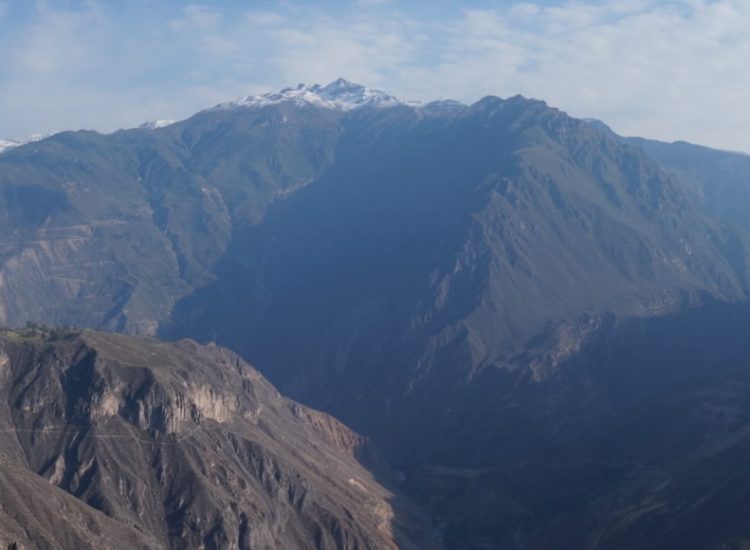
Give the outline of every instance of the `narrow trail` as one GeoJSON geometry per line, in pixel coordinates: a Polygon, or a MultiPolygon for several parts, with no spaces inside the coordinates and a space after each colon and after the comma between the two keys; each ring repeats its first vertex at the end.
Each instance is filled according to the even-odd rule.
{"type": "MultiPolygon", "coordinates": [[[[89,437],[100,439],[125,439],[134,440],[146,444],[157,446],[168,446],[175,445],[191,437],[199,431],[210,432],[220,431],[224,429],[222,426],[213,427],[209,427],[197,425],[186,433],[174,437],[169,441],[156,441],[144,438],[137,435],[113,434],[102,434],[92,433],[89,437]]],[[[63,433],[74,430],[79,432],[86,429],[91,429],[96,430],[96,425],[90,425],[86,426],[73,426],[62,428],[44,428],[37,430],[20,428],[14,430],[13,428],[0,430],[0,434],[16,434],[25,433],[48,434],[63,433]]],[[[168,437],[174,434],[167,434],[168,437]]]]}

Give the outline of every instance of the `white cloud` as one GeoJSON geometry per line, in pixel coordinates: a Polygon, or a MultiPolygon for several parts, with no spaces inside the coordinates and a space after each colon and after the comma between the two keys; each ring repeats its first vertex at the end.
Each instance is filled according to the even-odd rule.
{"type": "Polygon", "coordinates": [[[263,25],[261,26],[278,24],[284,21],[284,16],[275,12],[269,12],[255,11],[246,13],[247,21],[252,25],[263,25]]]}
{"type": "Polygon", "coordinates": [[[378,6],[384,6],[382,5],[390,4],[392,0],[354,0],[354,4],[360,6],[365,6],[369,7],[378,6]]]}
{"type": "Polygon", "coordinates": [[[354,80],[359,80],[374,86],[390,84],[389,74],[414,62],[415,46],[409,38],[408,21],[392,18],[374,21],[369,18],[345,22],[323,19],[303,28],[278,30],[272,37],[278,47],[272,59],[283,77],[289,81],[326,82],[342,76],[354,80]]]}
{"type": "Polygon", "coordinates": [[[182,16],[176,19],[170,20],[170,24],[173,28],[180,29],[186,27],[201,29],[209,29],[216,28],[222,22],[223,16],[221,10],[198,4],[191,4],[184,8],[182,16]]]}
{"type": "Polygon", "coordinates": [[[744,99],[750,87],[750,71],[745,70],[746,60],[750,58],[750,4],[741,0],[695,1],[688,2],[615,2],[609,3],[575,2],[553,7],[530,3],[499,10],[467,10],[458,21],[444,26],[440,54],[433,65],[415,67],[401,84],[407,94],[424,97],[439,89],[446,95],[472,101],[485,94],[508,96],[516,93],[541,98],[578,116],[596,116],[610,123],[618,131],[667,139],[686,139],[720,147],[750,150],[745,128],[750,124],[750,111],[744,99]]]}
{"type": "Polygon", "coordinates": [[[511,16],[520,18],[524,19],[533,17],[537,15],[541,12],[541,8],[538,5],[529,3],[520,3],[515,5],[510,8],[509,13],[511,16]]]}
{"type": "Polygon", "coordinates": [[[438,71],[460,82],[468,82],[471,92],[509,94],[519,92],[543,98],[580,116],[594,115],[611,122],[617,130],[671,139],[684,138],[725,147],[750,147],[737,124],[738,116],[746,128],[750,121],[750,111],[743,106],[743,98],[750,87],[750,72],[743,70],[746,59],[750,59],[750,38],[745,31],[750,25],[750,3],[730,0],[711,2],[697,0],[689,4],[659,6],[642,3],[638,9],[624,10],[622,5],[571,3],[563,7],[543,9],[539,15],[541,31],[511,27],[506,13],[484,12],[468,13],[457,27],[446,50],[460,53],[455,62],[437,66],[438,71]]]}

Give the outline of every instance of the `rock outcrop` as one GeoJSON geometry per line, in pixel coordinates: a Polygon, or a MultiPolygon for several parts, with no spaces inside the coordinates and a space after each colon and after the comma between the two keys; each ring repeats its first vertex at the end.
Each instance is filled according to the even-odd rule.
{"type": "Polygon", "coordinates": [[[33,330],[22,333],[7,330],[0,338],[0,438],[2,453],[0,541],[42,548],[90,547],[255,548],[325,548],[350,549],[421,548],[432,544],[426,520],[407,500],[384,487],[376,477],[389,478],[388,468],[368,441],[330,417],[284,398],[254,369],[231,352],[216,346],[202,347],[188,340],[171,344],[146,339],[91,332],[50,334],[33,330]]]}

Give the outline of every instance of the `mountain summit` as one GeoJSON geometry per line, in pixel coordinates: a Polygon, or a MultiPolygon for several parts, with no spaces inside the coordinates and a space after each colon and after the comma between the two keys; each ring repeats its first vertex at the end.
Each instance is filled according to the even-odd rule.
{"type": "Polygon", "coordinates": [[[215,108],[222,109],[230,109],[240,107],[253,107],[257,108],[275,104],[289,102],[299,105],[309,104],[333,109],[346,111],[366,106],[389,107],[403,105],[417,106],[421,103],[401,99],[379,90],[374,89],[340,78],[324,86],[316,84],[310,86],[301,83],[294,87],[283,88],[280,92],[246,96],[231,102],[220,104],[215,108]]]}

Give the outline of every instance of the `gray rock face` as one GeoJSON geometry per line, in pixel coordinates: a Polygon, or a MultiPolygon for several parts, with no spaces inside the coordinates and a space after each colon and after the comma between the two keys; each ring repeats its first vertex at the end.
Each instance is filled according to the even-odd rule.
{"type": "Polygon", "coordinates": [[[142,532],[133,526],[110,518],[62,490],[51,485],[48,481],[1,454],[0,459],[0,490],[2,494],[0,501],[0,547],[11,550],[84,548],[93,550],[105,548],[142,549],[156,549],[165,547],[158,539],[142,532]]]}
{"type": "Polygon", "coordinates": [[[6,331],[0,338],[0,437],[2,447],[0,541],[42,548],[104,547],[239,548],[418,548],[432,545],[427,524],[417,509],[386,488],[359,462],[368,462],[379,475],[389,476],[387,468],[367,441],[327,415],[296,404],[281,396],[256,370],[222,347],[202,347],[190,341],[167,344],[145,339],[88,332],[63,336],[6,331]]]}
{"type": "Polygon", "coordinates": [[[736,224],[750,230],[750,157],[746,154],[716,150],[684,142],[667,143],[639,138],[621,138],[627,142],[640,147],[663,167],[677,178],[698,208],[708,216],[719,218],[736,224]]]}

